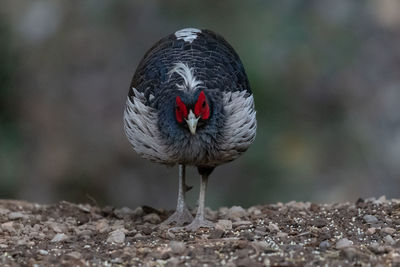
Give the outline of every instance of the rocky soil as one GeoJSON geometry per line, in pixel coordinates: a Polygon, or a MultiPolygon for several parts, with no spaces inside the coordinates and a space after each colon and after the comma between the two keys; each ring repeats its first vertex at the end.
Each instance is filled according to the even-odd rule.
{"type": "Polygon", "coordinates": [[[158,225],[171,213],[145,206],[134,209],[106,207],[102,208],[94,206],[61,202],[55,205],[42,205],[10,200],[0,200],[0,266],[116,266],[120,265],[147,266],[174,266],[178,265],[195,266],[212,266],[216,265],[233,266],[315,266],[319,265],[340,266],[352,265],[359,266],[400,266],[400,200],[388,200],[383,197],[377,199],[359,200],[355,203],[320,205],[310,203],[294,202],[251,207],[247,210],[236,206],[229,208],[221,208],[217,211],[207,210],[207,217],[217,223],[215,229],[201,229],[196,232],[179,231],[174,233],[158,225]]]}

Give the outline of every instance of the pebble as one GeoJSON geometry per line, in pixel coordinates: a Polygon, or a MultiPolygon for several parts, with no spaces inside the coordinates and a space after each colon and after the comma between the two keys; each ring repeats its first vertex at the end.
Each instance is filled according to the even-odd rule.
{"type": "Polygon", "coordinates": [[[114,210],[114,213],[116,217],[121,219],[125,217],[128,217],[132,215],[134,211],[127,207],[122,207],[124,208],[114,210]]]}
{"type": "Polygon", "coordinates": [[[183,242],[177,241],[172,241],[169,243],[169,247],[170,247],[172,252],[175,254],[180,254],[184,252],[186,248],[186,246],[183,242]]]}
{"type": "Polygon", "coordinates": [[[99,220],[96,224],[95,227],[96,231],[100,232],[98,233],[103,233],[109,230],[109,228],[110,228],[108,223],[106,219],[101,219],[103,220],[99,220]]]}
{"type": "Polygon", "coordinates": [[[325,250],[330,248],[331,246],[330,242],[327,240],[322,241],[319,245],[319,247],[321,250],[325,250]]]}
{"type": "Polygon", "coordinates": [[[10,232],[8,233],[13,233],[15,232],[14,223],[11,221],[3,223],[1,225],[2,230],[5,231],[10,232]]]}
{"type": "Polygon", "coordinates": [[[158,214],[154,213],[151,213],[146,215],[143,218],[143,219],[146,223],[147,222],[154,224],[156,224],[160,222],[161,220],[158,214]]]}
{"type": "Polygon", "coordinates": [[[50,253],[46,250],[40,249],[39,251],[38,249],[38,253],[41,255],[45,255],[44,256],[49,254],[50,253]]]}
{"type": "Polygon", "coordinates": [[[371,215],[365,215],[363,218],[366,223],[370,224],[374,224],[378,223],[378,219],[375,216],[371,215]]]}
{"type": "Polygon", "coordinates": [[[227,211],[227,215],[229,219],[237,220],[241,218],[242,217],[246,216],[247,214],[246,210],[239,206],[233,206],[227,211]]]}
{"type": "Polygon", "coordinates": [[[311,203],[309,202],[303,202],[291,201],[287,203],[286,202],[286,206],[291,207],[297,209],[309,209],[311,205],[311,203]]]}
{"type": "Polygon", "coordinates": [[[209,238],[212,239],[216,239],[221,238],[224,234],[224,230],[216,228],[217,229],[212,230],[210,233],[209,238]]]}
{"type": "Polygon", "coordinates": [[[0,215],[4,215],[9,213],[10,211],[9,210],[4,208],[0,208],[0,215]]]}
{"type": "Polygon", "coordinates": [[[251,207],[248,209],[248,213],[250,213],[257,216],[258,215],[260,215],[262,213],[261,210],[255,207],[251,207]]]}
{"type": "Polygon", "coordinates": [[[215,226],[216,229],[221,229],[219,230],[227,231],[232,229],[232,221],[230,220],[218,220],[218,221],[215,226]]]}
{"type": "Polygon", "coordinates": [[[244,228],[242,227],[246,228],[251,225],[252,225],[252,222],[250,221],[237,221],[232,224],[233,228],[244,228]]]}
{"type": "Polygon", "coordinates": [[[57,223],[56,223],[53,222],[49,224],[50,227],[54,232],[59,233],[66,232],[67,229],[66,226],[57,224],[57,223]]]}
{"type": "Polygon", "coordinates": [[[56,234],[50,242],[54,243],[59,242],[60,242],[64,241],[68,239],[68,236],[63,233],[60,233],[56,234]]]}
{"type": "Polygon", "coordinates": [[[12,212],[8,214],[8,218],[11,220],[24,219],[29,219],[29,216],[20,212],[12,212]]]}
{"type": "Polygon", "coordinates": [[[391,235],[386,235],[383,239],[385,242],[386,243],[390,245],[394,245],[396,242],[392,237],[391,235]]]}
{"type": "Polygon", "coordinates": [[[144,212],[142,207],[138,207],[134,210],[133,211],[133,215],[138,216],[144,215],[143,214],[144,212]]]}
{"type": "Polygon", "coordinates": [[[286,233],[281,231],[279,232],[275,235],[279,238],[284,238],[288,237],[288,233],[286,233]]]}
{"type": "Polygon", "coordinates": [[[348,247],[341,250],[341,254],[347,259],[350,261],[354,260],[357,256],[357,254],[358,254],[356,249],[351,247],[348,247]]]}
{"type": "Polygon", "coordinates": [[[391,259],[392,263],[396,263],[396,264],[400,263],[400,256],[399,252],[393,251],[391,251],[390,253],[389,251],[388,258],[391,259]]]}
{"type": "Polygon", "coordinates": [[[123,243],[125,240],[125,236],[124,229],[118,229],[113,231],[109,234],[109,235],[106,242],[109,243],[123,243]]]}
{"type": "Polygon", "coordinates": [[[343,249],[349,247],[353,245],[353,242],[347,239],[348,238],[343,238],[339,240],[338,240],[335,247],[337,248],[335,249],[343,249]]]}
{"type": "Polygon", "coordinates": [[[270,222],[268,226],[266,227],[268,228],[270,232],[276,232],[280,231],[280,230],[277,224],[270,222]]]}
{"type": "Polygon", "coordinates": [[[268,253],[275,252],[276,250],[272,248],[271,247],[266,241],[253,241],[252,243],[256,249],[257,249],[264,253],[268,253]]]}
{"type": "Polygon", "coordinates": [[[391,235],[395,233],[397,231],[393,228],[389,227],[384,227],[381,231],[384,233],[391,235]]]}
{"type": "Polygon", "coordinates": [[[80,259],[82,257],[81,253],[77,252],[78,251],[74,251],[67,254],[67,256],[68,256],[75,259],[80,259]]]}
{"type": "Polygon", "coordinates": [[[374,227],[370,227],[372,228],[368,228],[366,232],[367,235],[371,235],[375,234],[376,230],[376,228],[374,227]]]}

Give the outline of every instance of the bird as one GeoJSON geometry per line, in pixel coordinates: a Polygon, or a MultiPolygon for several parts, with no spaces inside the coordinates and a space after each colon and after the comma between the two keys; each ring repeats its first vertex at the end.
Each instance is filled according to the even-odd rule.
{"type": "Polygon", "coordinates": [[[232,46],[220,35],[208,29],[184,28],[168,35],[156,42],[146,53],[138,65],[131,82],[123,116],[124,128],[128,140],[138,155],[153,162],[169,166],[179,165],[179,181],[177,205],[174,213],[161,224],[174,226],[194,231],[200,228],[211,228],[216,225],[205,217],[205,194],[209,176],[217,166],[234,160],[246,151],[255,139],[257,125],[254,99],[243,64],[232,46]],[[189,188],[186,184],[186,166],[195,166],[200,176],[200,186],[197,210],[194,219],[184,197],[189,188]]]}

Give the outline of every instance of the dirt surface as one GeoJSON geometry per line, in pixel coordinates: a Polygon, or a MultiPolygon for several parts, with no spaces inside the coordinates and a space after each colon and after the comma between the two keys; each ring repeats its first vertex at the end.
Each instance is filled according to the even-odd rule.
{"type": "Polygon", "coordinates": [[[207,217],[217,223],[215,229],[201,229],[194,233],[185,231],[171,232],[158,225],[171,213],[147,207],[139,207],[135,209],[106,207],[102,208],[86,205],[64,202],[54,205],[40,205],[20,201],[0,200],[0,266],[18,266],[22,265],[35,266],[115,266],[119,265],[148,266],[174,266],[178,265],[195,266],[201,265],[248,266],[312,266],[328,264],[330,266],[347,265],[366,266],[400,266],[400,200],[387,200],[383,197],[378,199],[359,200],[355,203],[325,205],[297,202],[259,206],[244,209],[240,207],[222,208],[217,211],[207,210],[207,217]]]}

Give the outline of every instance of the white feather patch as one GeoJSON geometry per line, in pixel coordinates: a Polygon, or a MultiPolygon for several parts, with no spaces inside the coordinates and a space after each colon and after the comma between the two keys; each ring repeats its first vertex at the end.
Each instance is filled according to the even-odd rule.
{"type": "Polygon", "coordinates": [[[190,91],[194,91],[197,87],[199,85],[203,83],[195,78],[193,67],[191,69],[188,65],[181,62],[177,62],[179,63],[175,63],[173,68],[168,72],[169,78],[170,76],[171,78],[172,74],[176,73],[182,77],[185,83],[181,85],[176,83],[177,89],[189,92],[190,91]]]}
{"type": "Polygon", "coordinates": [[[226,120],[222,132],[223,139],[220,143],[220,152],[222,157],[227,161],[235,159],[249,147],[254,140],[256,135],[257,122],[256,121],[256,112],[254,108],[254,102],[253,95],[246,96],[246,91],[241,92],[237,91],[235,92],[225,92],[223,97],[226,120]]]}
{"type": "Polygon", "coordinates": [[[166,146],[163,144],[157,123],[158,119],[157,113],[155,109],[149,106],[145,105],[146,101],[143,93],[139,92],[134,88],[132,88],[134,95],[132,100],[128,97],[126,102],[126,106],[124,114],[124,128],[127,137],[136,152],[143,157],[150,160],[161,163],[168,163],[166,150],[166,146]]]}
{"type": "Polygon", "coordinates": [[[178,40],[181,39],[182,39],[186,42],[192,43],[197,37],[197,33],[200,33],[201,31],[201,30],[194,28],[184,28],[186,29],[182,29],[175,32],[175,35],[178,40]]]}

